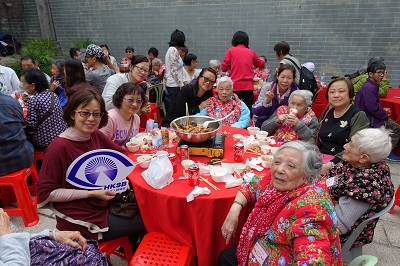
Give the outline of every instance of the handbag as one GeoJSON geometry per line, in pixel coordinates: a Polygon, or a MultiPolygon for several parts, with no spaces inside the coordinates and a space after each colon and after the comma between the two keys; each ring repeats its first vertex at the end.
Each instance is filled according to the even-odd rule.
{"type": "Polygon", "coordinates": [[[113,199],[109,201],[108,208],[110,213],[125,218],[133,218],[135,215],[139,213],[139,210],[135,195],[133,189],[127,189],[127,190],[121,193],[117,193],[113,199]]]}

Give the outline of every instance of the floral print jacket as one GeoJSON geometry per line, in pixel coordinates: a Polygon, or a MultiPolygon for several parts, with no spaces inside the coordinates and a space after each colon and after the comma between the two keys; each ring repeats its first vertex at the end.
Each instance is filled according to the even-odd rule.
{"type": "MultiPolygon", "coordinates": [[[[268,255],[263,265],[277,265],[281,266],[288,265],[342,265],[342,258],[340,246],[339,233],[336,214],[325,185],[318,182],[313,182],[308,184],[307,191],[303,194],[290,196],[290,200],[283,209],[276,217],[267,232],[258,241],[261,245],[268,255]]],[[[255,175],[252,180],[241,186],[240,190],[250,203],[256,201],[264,190],[260,176],[255,175]]],[[[259,265],[252,253],[249,254],[248,265],[259,265]]]]}

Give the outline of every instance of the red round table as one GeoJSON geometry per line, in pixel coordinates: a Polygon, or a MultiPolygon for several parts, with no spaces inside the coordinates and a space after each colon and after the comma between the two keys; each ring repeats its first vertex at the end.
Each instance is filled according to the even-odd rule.
{"type": "MultiPolygon", "coordinates": [[[[210,187],[204,182],[200,182],[200,187],[208,187],[212,193],[208,195],[200,195],[190,202],[186,202],[186,196],[195,188],[188,185],[188,180],[176,179],[182,175],[182,166],[178,162],[178,170],[173,176],[175,180],[169,185],[160,190],[154,189],[146,183],[140,174],[144,170],[139,167],[135,168],[128,178],[133,186],[144,223],[148,232],[162,232],[174,238],[183,244],[191,247],[193,255],[197,257],[198,265],[215,265],[219,254],[224,248],[238,243],[240,232],[248,213],[251,211],[251,205],[246,206],[246,211],[242,211],[239,221],[239,225],[235,237],[227,246],[221,232],[221,227],[228,213],[238,189],[238,187],[226,189],[224,183],[215,183],[211,177],[204,177],[221,189],[217,191],[210,187]]],[[[223,127],[223,131],[229,131],[231,134],[225,138],[224,162],[233,163],[233,140],[232,135],[237,133],[246,136],[248,135],[247,130],[228,127],[223,127]]],[[[210,158],[203,156],[193,156],[189,157],[196,162],[205,162],[210,161],[210,158]]],[[[268,174],[270,169],[266,169],[261,172],[253,170],[257,174],[268,174]]],[[[127,155],[134,161],[136,161],[136,157],[132,152],[127,155]]],[[[245,158],[255,157],[255,155],[245,154],[245,158]]],[[[175,152],[175,147],[166,150],[170,152],[175,152]]]]}

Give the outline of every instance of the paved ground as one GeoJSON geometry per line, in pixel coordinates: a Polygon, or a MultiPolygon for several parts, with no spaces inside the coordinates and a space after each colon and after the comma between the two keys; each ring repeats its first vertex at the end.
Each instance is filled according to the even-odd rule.
{"type": "MultiPolygon", "coordinates": [[[[388,214],[384,215],[379,221],[375,230],[375,234],[373,243],[366,245],[363,249],[363,254],[375,255],[379,260],[378,265],[383,266],[396,265],[400,265],[400,207],[395,207],[392,215],[388,214]]],[[[11,220],[20,232],[24,231],[33,232],[31,233],[38,232],[46,228],[53,229],[55,226],[55,221],[54,216],[50,210],[39,210],[40,220],[37,226],[25,228],[20,217],[11,217],[11,220]]],[[[392,175],[392,180],[396,189],[400,184],[400,163],[394,163],[388,162],[392,175]]],[[[111,260],[115,266],[129,265],[127,262],[117,257],[112,256],[111,260]]]]}

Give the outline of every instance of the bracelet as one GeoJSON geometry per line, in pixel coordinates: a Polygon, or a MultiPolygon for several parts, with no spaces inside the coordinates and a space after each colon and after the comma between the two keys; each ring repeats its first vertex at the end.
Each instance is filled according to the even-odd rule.
{"type": "Polygon", "coordinates": [[[54,228],[52,232],[54,240],[57,241],[56,236],[56,231],[57,231],[59,230],[55,228],[55,230],[54,228]]]}
{"type": "Polygon", "coordinates": [[[239,205],[243,208],[244,208],[244,204],[240,202],[235,200],[233,203],[235,203],[239,205]]]}

